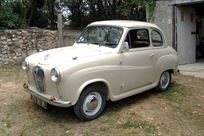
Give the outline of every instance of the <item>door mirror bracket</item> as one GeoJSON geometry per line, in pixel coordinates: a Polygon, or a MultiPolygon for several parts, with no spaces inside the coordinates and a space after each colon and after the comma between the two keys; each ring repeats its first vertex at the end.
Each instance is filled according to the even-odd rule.
{"type": "Polygon", "coordinates": [[[128,42],[124,42],[123,47],[123,51],[128,51],[129,50],[129,46],[128,42]]]}

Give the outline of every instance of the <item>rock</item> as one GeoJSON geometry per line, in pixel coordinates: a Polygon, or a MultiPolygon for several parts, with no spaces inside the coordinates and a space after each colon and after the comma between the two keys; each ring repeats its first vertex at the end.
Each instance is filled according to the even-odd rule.
{"type": "Polygon", "coordinates": [[[16,33],[19,35],[22,33],[20,31],[16,33]]]}
{"type": "Polygon", "coordinates": [[[19,39],[17,38],[13,38],[12,41],[17,41],[19,39]]]}
{"type": "Polygon", "coordinates": [[[14,56],[13,59],[16,60],[17,60],[17,56],[14,56]]]}
{"type": "Polygon", "coordinates": [[[5,41],[3,42],[1,43],[3,44],[7,44],[7,42],[5,41]]]}
{"type": "Polygon", "coordinates": [[[2,40],[6,40],[7,38],[5,36],[1,36],[0,39],[2,40]]]}
{"type": "Polygon", "coordinates": [[[20,44],[24,43],[23,42],[23,40],[21,39],[17,42],[20,44]]]}

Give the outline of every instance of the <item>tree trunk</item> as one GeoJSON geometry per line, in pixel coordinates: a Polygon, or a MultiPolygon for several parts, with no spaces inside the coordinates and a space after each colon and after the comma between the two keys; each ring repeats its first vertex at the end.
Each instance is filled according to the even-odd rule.
{"type": "Polygon", "coordinates": [[[55,5],[55,0],[51,0],[50,2],[49,0],[47,4],[48,8],[50,23],[50,29],[54,30],[55,28],[56,30],[56,24],[55,20],[56,22],[55,15],[54,7],[55,5]]]}
{"type": "Polygon", "coordinates": [[[32,0],[31,3],[30,9],[31,7],[30,12],[30,14],[28,18],[28,23],[26,23],[30,26],[31,21],[33,16],[33,14],[36,9],[36,3],[37,1],[36,0],[32,0]]]}

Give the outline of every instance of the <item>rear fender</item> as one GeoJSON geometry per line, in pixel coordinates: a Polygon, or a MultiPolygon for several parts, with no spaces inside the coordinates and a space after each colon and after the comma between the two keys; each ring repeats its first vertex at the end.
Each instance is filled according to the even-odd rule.
{"type": "Polygon", "coordinates": [[[157,62],[156,64],[155,71],[157,71],[156,75],[157,75],[156,79],[157,79],[158,82],[161,75],[164,71],[170,70],[177,71],[178,64],[177,61],[177,56],[175,55],[166,55],[161,57],[160,57],[157,62]]]}

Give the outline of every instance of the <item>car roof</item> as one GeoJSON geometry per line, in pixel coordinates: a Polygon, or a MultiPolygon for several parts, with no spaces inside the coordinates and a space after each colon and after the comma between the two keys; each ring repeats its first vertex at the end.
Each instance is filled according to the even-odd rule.
{"type": "Polygon", "coordinates": [[[109,25],[113,26],[126,27],[130,28],[133,27],[151,27],[161,29],[156,25],[151,23],[139,21],[127,20],[108,20],[106,21],[100,21],[94,22],[88,25],[88,26],[103,25],[109,25]]]}

